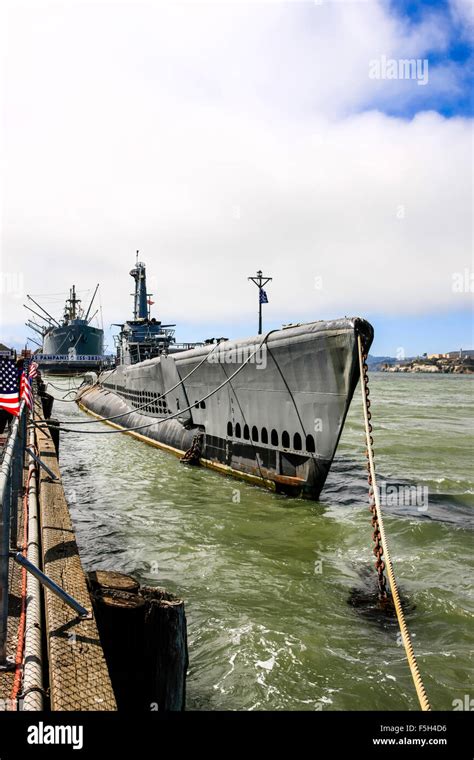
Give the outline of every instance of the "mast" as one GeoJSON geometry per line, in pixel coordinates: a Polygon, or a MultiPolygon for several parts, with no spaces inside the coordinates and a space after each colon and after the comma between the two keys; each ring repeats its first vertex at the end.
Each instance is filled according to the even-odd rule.
{"type": "Polygon", "coordinates": [[[31,312],[36,316],[46,322],[47,322],[48,326],[52,326],[54,324],[53,323],[50,319],[43,316],[29,307],[25,304],[24,303],[24,308],[25,308],[31,312]]]}
{"type": "MultiPolygon", "coordinates": [[[[58,326],[59,326],[59,322],[50,315],[42,306],[29,295],[27,293],[27,298],[33,302],[38,308],[40,308],[43,313],[47,315],[48,318],[58,326]]],[[[30,307],[25,307],[28,308],[30,307]]]]}
{"type": "Polygon", "coordinates": [[[87,323],[89,325],[94,318],[97,314],[99,310],[100,309],[96,309],[96,310],[92,316],[90,318],[87,323]]]}
{"type": "Polygon", "coordinates": [[[78,305],[81,301],[81,299],[77,299],[76,296],[75,285],[73,285],[70,291],[70,298],[65,303],[70,304],[67,310],[69,315],[69,320],[75,320],[77,317],[76,305],[78,305]]]}
{"type": "MultiPolygon", "coordinates": [[[[98,289],[99,288],[99,284],[98,283],[95,289],[91,300],[85,316],[85,320],[87,321],[93,303],[98,289]]],[[[95,316],[95,315],[96,314],[92,315],[95,316]]],[[[93,318],[92,316],[91,320],[93,318]]]]}
{"type": "Polygon", "coordinates": [[[137,249],[136,256],[136,266],[130,271],[130,275],[135,279],[134,308],[134,320],[146,320],[148,316],[146,281],[146,268],[144,263],[138,261],[138,256],[139,252],[137,249]]]}
{"type": "Polygon", "coordinates": [[[29,319],[25,324],[27,327],[33,330],[39,334],[43,337],[44,337],[45,328],[42,329],[38,324],[33,321],[33,320],[29,319]]]}
{"type": "Polygon", "coordinates": [[[255,284],[256,284],[259,290],[259,310],[258,335],[262,334],[262,303],[268,303],[268,299],[266,293],[263,288],[266,284],[272,280],[272,277],[264,276],[261,270],[258,270],[256,277],[248,277],[248,280],[250,280],[255,284]]]}

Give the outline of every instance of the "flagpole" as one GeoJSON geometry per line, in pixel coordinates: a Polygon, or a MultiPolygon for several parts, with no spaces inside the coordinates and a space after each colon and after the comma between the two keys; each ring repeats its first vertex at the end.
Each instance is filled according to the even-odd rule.
{"type": "Polygon", "coordinates": [[[258,288],[259,313],[258,320],[258,334],[261,335],[262,333],[262,289],[267,283],[273,279],[272,277],[268,277],[264,276],[261,270],[258,270],[256,276],[257,277],[248,277],[248,280],[250,280],[256,284],[258,288]]]}

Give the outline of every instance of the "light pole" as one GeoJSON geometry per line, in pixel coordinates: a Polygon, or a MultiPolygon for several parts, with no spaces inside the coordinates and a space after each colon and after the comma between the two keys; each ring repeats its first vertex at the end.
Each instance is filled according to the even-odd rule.
{"type": "Polygon", "coordinates": [[[260,269],[255,277],[248,277],[248,280],[250,280],[256,284],[259,290],[259,322],[258,335],[262,334],[262,303],[268,303],[267,295],[263,288],[268,282],[272,280],[272,277],[267,277],[263,275],[260,269]]]}

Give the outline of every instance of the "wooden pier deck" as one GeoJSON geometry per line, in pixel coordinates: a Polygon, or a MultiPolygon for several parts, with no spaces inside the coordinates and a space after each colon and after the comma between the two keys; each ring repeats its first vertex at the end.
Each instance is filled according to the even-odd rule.
{"type": "MultiPolygon", "coordinates": [[[[52,592],[45,588],[46,633],[49,670],[50,701],[52,710],[116,710],[116,704],[95,619],[82,619],[52,592]]],[[[41,544],[43,571],[62,588],[87,609],[92,611],[92,605],[60,476],[60,470],[53,441],[48,430],[37,431],[37,443],[39,456],[60,480],[53,481],[44,470],[40,468],[40,498],[41,544]]]]}

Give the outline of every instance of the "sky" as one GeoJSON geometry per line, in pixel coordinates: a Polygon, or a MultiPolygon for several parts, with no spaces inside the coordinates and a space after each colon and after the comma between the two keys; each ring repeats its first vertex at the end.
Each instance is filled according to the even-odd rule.
{"type": "Polygon", "coordinates": [[[27,292],[59,318],[68,290],[74,282],[86,304],[97,282],[108,346],[112,348],[110,325],[131,316],[133,280],[129,276],[137,248],[146,264],[154,315],[165,323],[176,322],[178,340],[200,340],[211,336],[244,337],[257,333],[258,290],[247,278],[259,269],[273,278],[266,288],[269,302],[264,308],[264,327],[345,316],[365,316],[376,328],[372,354],[393,356],[402,349],[406,356],[474,347],[472,305],[474,288],[472,94],[474,24],[472,0],[419,1],[345,0],[234,2],[97,2],[93,0],[8,0],[0,5],[0,298],[0,342],[20,347],[31,333],[24,325],[27,292]]]}

